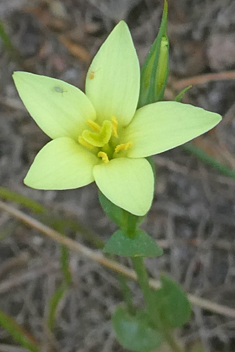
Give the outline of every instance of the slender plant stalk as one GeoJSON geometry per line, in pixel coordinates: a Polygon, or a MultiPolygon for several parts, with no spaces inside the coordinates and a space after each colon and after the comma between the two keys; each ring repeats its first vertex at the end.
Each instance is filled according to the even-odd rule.
{"type": "Polygon", "coordinates": [[[156,329],[158,325],[159,326],[158,316],[154,302],[153,297],[153,292],[150,287],[149,284],[149,280],[145,265],[142,257],[132,257],[132,263],[137,275],[139,284],[141,289],[143,293],[144,299],[146,303],[148,314],[152,324],[156,329]]]}
{"type": "Polygon", "coordinates": [[[121,289],[122,291],[123,298],[127,306],[129,313],[134,315],[135,313],[135,308],[132,301],[132,295],[130,287],[128,285],[127,280],[124,276],[119,273],[118,275],[121,289]]]}
{"type": "Polygon", "coordinates": [[[132,261],[134,269],[138,277],[138,281],[143,294],[147,309],[150,320],[154,327],[158,330],[160,329],[166,341],[170,347],[173,352],[185,352],[178,344],[176,340],[170,330],[165,328],[164,327],[160,320],[159,314],[154,300],[153,292],[149,284],[149,279],[148,275],[144,261],[142,257],[132,257],[132,261]]]}
{"type": "Polygon", "coordinates": [[[165,339],[173,352],[185,352],[185,350],[180,346],[179,345],[174,337],[174,336],[170,330],[169,329],[165,329],[163,330],[163,334],[165,338],[165,339]]]}

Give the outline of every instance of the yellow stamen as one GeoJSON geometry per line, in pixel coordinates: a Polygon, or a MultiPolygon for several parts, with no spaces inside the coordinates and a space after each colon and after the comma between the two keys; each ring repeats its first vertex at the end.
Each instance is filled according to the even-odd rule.
{"type": "Polygon", "coordinates": [[[78,140],[80,144],[84,146],[85,147],[89,148],[90,149],[94,149],[94,146],[86,141],[84,139],[82,136],[79,136],[78,140]]]}
{"type": "Polygon", "coordinates": [[[109,159],[106,153],[101,151],[98,153],[98,157],[102,158],[102,159],[104,163],[108,163],[109,161],[109,159]]]}
{"type": "Polygon", "coordinates": [[[122,150],[126,151],[128,149],[133,145],[133,142],[127,142],[129,143],[121,144],[116,146],[115,151],[117,153],[122,150]]]}
{"type": "Polygon", "coordinates": [[[115,117],[113,115],[111,119],[112,123],[112,135],[116,137],[118,137],[117,129],[118,123],[115,117]]]}
{"type": "Polygon", "coordinates": [[[87,122],[93,130],[99,132],[101,127],[95,122],[91,120],[88,120],[87,122]]]}

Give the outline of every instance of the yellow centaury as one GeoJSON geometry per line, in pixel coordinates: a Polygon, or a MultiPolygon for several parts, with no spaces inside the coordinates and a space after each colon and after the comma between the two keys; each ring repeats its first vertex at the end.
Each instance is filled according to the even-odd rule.
{"type": "Polygon", "coordinates": [[[184,143],[196,137],[214,127],[222,119],[219,115],[190,105],[173,102],[160,102],[147,105],[137,110],[140,88],[140,71],[138,59],[129,30],[125,22],[121,21],[112,31],[95,56],[88,71],[85,88],[85,94],[77,88],[63,81],[56,79],[24,72],[15,72],[13,76],[18,92],[25,106],[38,125],[52,140],[43,147],[36,156],[24,180],[25,184],[32,188],[48,190],[53,189],[61,190],[82,187],[94,181],[103,194],[115,204],[136,215],[144,215],[149,209],[152,202],[154,190],[154,180],[152,168],[146,157],[168,150],[184,143]]]}
{"type": "Polygon", "coordinates": [[[79,143],[85,147],[93,151],[96,155],[102,159],[104,163],[108,163],[112,159],[116,157],[120,157],[125,155],[125,151],[131,147],[133,143],[131,142],[126,143],[118,144],[120,142],[118,132],[118,123],[114,115],[109,122],[109,120],[104,120],[102,126],[91,120],[87,121],[90,126],[95,132],[91,132],[90,130],[84,130],[82,134],[78,139],[79,143]]]}

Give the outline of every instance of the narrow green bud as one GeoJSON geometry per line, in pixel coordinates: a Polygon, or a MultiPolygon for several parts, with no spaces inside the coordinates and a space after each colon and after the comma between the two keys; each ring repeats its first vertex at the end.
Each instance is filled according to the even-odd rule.
{"type": "Polygon", "coordinates": [[[164,92],[168,76],[168,65],[169,43],[168,38],[166,33],[167,29],[167,12],[168,8],[167,1],[165,1],[164,6],[161,24],[157,37],[152,45],[143,65],[141,71],[140,98],[139,96],[138,108],[142,107],[142,106],[162,100],[164,95],[164,92]]]}
{"type": "Polygon", "coordinates": [[[157,96],[159,96],[166,82],[168,76],[169,68],[168,70],[169,62],[169,42],[167,36],[163,36],[161,40],[160,51],[160,53],[158,61],[156,79],[156,92],[157,96]]]}

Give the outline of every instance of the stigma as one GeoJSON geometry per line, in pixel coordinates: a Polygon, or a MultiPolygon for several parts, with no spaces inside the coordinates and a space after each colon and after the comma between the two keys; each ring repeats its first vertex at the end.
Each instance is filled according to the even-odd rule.
{"type": "Polygon", "coordinates": [[[108,163],[109,161],[109,159],[107,153],[100,151],[97,156],[101,158],[104,163],[108,163]]]}
{"type": "Polygon", "coordinates": [[[126,143],[121,143],[121,136],[120,136],[122,129],[119,129],[118,122],[115,116],[111,116],[110,120],[105,120],[100,124],[92,120],[87,120],[88,128],[90,129],[85,129],[78,138],[78,142],[84,147],[88,149],[99,158],[101,158],[103,162],[107,164],[110,160],[115,158],[124,157],[127,150],[134,144],[130,141],[126,143]]]}
{"type": "Polygon", "coordinates": [[[121,144],[117,145],[115,149],[116,154],[117,153],[121,151],[125,151],[130,148],[133,144],[133,142],[127,142],[129,143],[121,144]]]}
{"type": "Polygon", "coordinates": [[[101,127],[97,124],[94,122],[89,120],[88,122],[90,126],[94,129],[95,129],[95,133],[88,130],[84,130],[82,134],[82,138],[87,142],[95,147],[102,147],[108,143],[111,137],[112,133],[112,125],[110,121],[106,120],[103,123],[101,127]]]}

